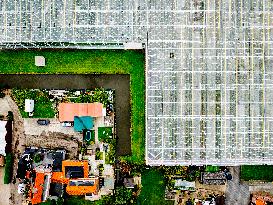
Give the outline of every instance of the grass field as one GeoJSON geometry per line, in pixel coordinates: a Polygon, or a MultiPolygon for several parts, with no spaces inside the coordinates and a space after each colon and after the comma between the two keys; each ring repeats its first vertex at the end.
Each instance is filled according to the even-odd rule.
{"type": "Polygon", "coordinates": [[[151,170],[147,170],[142,173],[141,182],[143,187],[141,188],[141,192],[138,198],[137,203],[137,204],[141,204],[158,205],[158,204],[165,205],[170,205],[174,203],[172,201],[168,201],[164,199],[165,191],[166,183],[165,185],[164,177],[162,173],[155,169],[149,169],[151,170]]]}
{"type": "Polygon", "coordinates": [[[241,167],[241,179],[246,181],[253,180],[271,181],[273,181],[273,166],[271,165],[244,165],[242,166],[241,167]]]}
{"type": "Polygon", "coordinates": [[[5,74],[13,74],[17,73],[24,74],[33,74],[37,73],[42,74],[117,74],[130,74],[131,82],[131,103],[132,115],[131,117],[132,131],[131,135],[132,139],[132,156],[124,157],[129,161],[139,164],[144,163],[145,147],[145,76],[144,55],[142,51],[107,50],[64,50],[56,49],[54,50],[8,50],[0,51],[0,73],[5,74]],[[36,67],[34,63],[34,56],[39,55],[46,57],[46,67],[36,67]]]}

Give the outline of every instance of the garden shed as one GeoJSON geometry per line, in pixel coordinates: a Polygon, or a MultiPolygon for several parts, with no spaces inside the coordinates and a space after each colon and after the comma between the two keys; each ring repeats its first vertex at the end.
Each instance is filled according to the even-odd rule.
{"type": "Polygon", "coordinates": [[[25,112],[26,112],[30,113],[34,111],[34,100],[30,99],[25,99],[25,112]]]}

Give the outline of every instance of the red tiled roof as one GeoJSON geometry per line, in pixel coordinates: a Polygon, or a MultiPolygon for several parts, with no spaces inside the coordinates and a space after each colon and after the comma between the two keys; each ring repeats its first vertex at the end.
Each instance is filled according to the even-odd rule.
{"type": "Polygon", "coordinates": [[[103,116],[103,104],[101,103],[96,102],[94,103],[60,103],[59,106],[59,119],[61,122],[68,121],[74,121],[74,116],[84,116],[99,117],[103,116]]]}
{"type": "Polygon", "coordinates": [[[36,190],[33,195],[32,202],[32,204],[38,204],[42,202],[43,187],[44,181],[44,173],[36,173],[35,183],[34,188],[34,190],[36,190]]]}

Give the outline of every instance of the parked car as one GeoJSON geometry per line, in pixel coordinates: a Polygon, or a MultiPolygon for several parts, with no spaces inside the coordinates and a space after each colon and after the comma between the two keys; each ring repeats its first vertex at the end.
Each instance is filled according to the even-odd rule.
{"type": "Polygon", "coordinates": [[[73,122],[72,122],[65,121],[60,124],[64,127],[72,127],[73,126],[73,122]]]}
{"type": "Polygon", "coordinates": [[[111,104],[107,104],[106,108],[106,112],[108,116],[111,115],[112,112],[114,112],[114,109],[113,104],[109,103],[111,104]]]}
{"type": "Polygon", "coordinates": [[[232,176],[230,172],[228,171],[230,170],[225,169],[224,172],[224,174],[227,180],[232,180],[232,176]]]}
{"type": "Polygon", "coordinates": [[[46,119],[38,119],[37,122],[39,125],[49,125],[50,124],[50,120],[46,119]]]}

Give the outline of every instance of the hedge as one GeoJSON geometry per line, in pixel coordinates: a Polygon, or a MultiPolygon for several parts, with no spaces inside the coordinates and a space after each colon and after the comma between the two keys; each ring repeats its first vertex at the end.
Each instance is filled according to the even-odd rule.
{"type": "Polygon", "coordinates": [[[4,184],[8,184],[10,183],[12,179],[13,167],[13,155],[10,153],[8,153],[5,158],[6,163],[5,166],[4,184]]]}

